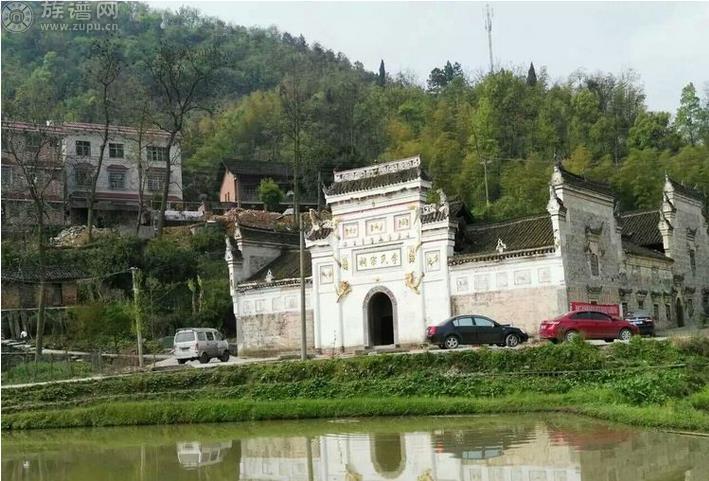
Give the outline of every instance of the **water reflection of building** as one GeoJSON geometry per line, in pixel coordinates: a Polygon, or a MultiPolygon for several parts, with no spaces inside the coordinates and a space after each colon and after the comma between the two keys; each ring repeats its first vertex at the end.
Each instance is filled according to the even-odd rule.
{"type": "Polygon", "coordinates": [[[455,480],[479,481],[581,481],[580,468],[575,450],[567,446],[554,444],[545,429],[512,429],[507,431],[451,430],[433,432],[352,434],[319,436],[313,438],[245,439],[241,467],[241,479],[250,481],[263,480],[311,480],[334,481],[393,480],[441,481],[455,480]],[[305,456],[309,444],[313,456],[305,456]]]}
{"type": "Polygon", "coordinates": [[[213,443],[189,442],[183,442],[177,443],[177,454],[178,460],[181,466],[187,469],[193,469],[205,466],[213,465],[222,462],[224,457],[224,451],[232,447],[232,441],[213,443]]]}
{"type": "Polygon", "coordinates": [[[704,439],[673,436],[665,433],[643,432],[586,423],[561,430],[540,424],[500,429],[458,429],[429,432],[396,433],[382,432],[316,436],[311,438],[245,439],[241,466],[241,481],[272,480],[363,481],[383,480],[442,481],[606,481],[637,480],[652,481],[709,479],[709,459],[703,454],[709,445],[704,439]]]}

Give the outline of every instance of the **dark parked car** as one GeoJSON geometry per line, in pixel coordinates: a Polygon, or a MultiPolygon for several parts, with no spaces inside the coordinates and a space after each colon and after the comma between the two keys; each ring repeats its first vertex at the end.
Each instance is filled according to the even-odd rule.
{"type": "Polygon", "coordinates": [[[564,340],[568,341],[581,335],[584,339],[602,339],[610,343],[615,339],[628,340],[634,335],[640,334],[638,327],[627,321],[616,318],[602,312],[590,311],[572,311],[554,319],[541,322],[539,333],[540,338],[556,342],[564,340]]]}
{"type": "Polygon", "coordinates": [[[513,347],[529,339],[528,334],[518,328],[507,325],[502,325],[484,316],[476,315],[460,315],[448,319],[437,325],[427,327],[426,334],[427,341],[442,348],[454,349],[461,345],[484,344],[513,347]]]}
{"type": "Polygon", "coordinates": [[[640,335],[645,335],[653,337],[655,336],[655,321],[649,313],[642,311],[637,311],[635,312],[631,312],[624,316],[625,320],[633,324],[638,327],[640,335]]]}

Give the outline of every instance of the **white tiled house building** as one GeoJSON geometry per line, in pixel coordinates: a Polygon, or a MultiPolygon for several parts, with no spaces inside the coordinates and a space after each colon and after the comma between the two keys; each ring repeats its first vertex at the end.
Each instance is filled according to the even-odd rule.
{"type": "MultiPolygon", "coordinates": [[[[492,224],[475,224],[464,206],[455,202],[425,203],[432,186],[417,157],[337,173],[325,196],[330,214],[327,220],[314,219],[307,236],[306,302],[308,345],[321,352],[348,351],[385,345],[414,346],[422,344],[426,326],[460,313],[479,313],[503,323],[512,323],[535,335],[540,321],[567,312],[571,301],[622,305],[622,309],[654,311],[662,327],[699,324],[709,313],[709,234],[701,195],[667,178],[657,210],[618,214],[615,199],[607,186],[592,182],[556,167],[550,181],[550,198],[546,213],[492,224]]],[[[240,354],[260,354],[295,351],[300,343],[298,237],[290,219],[278,214],[239,210],[228,215],[229,233],[227,254],[240,354]]]]}

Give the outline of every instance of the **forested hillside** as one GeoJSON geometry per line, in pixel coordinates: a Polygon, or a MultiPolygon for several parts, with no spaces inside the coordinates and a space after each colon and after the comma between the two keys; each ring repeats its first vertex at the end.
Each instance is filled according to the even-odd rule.
{"type": "MultiPolygon", "coordinates": [[[[215,199],[222,158],[292,161],[299,154],[304,166],[304,186],[314,192],[319,173],[420,153],[436,184],[466,201],[478,217],[500,218],[543,210],[548,196],[547,183],[553,162],[558,158],[573,172],[612,183],[621,196],[623,209],[657,207],[664,173],[709,194],[709,94],[689,83],[677,96],[682,101],[677,112],[651,112],[647,110],[641,80],[632,74],[580,73],[555,83],[545,69],[502,70],[480,78],[467,78],[459,64],[441,60],[442,67],[434,69],[424,86],[408,78],[387,74],[384,60],[378,72],[367,72],[361,64],[300,37],[272,29],[248,29],[203,16],[190,9],[166,14],[136,3],[119,5],[120,33],[113,37],[124,63],[120,83],[124,91],[114,122],[132,124],[141,104],[156,105],[149,73],[159,48],[177,44],[189,49],[218,50],[223,60],[209,90],[209,98],[190,111],[183,141],[185,197],[195,201],[202,192],[215,199]]],[[[3,102],[13,98],[30,84],[47,86],[64,119],[90,121],[100,120],[99,94],[87,71],[94,42],[102,36],[94,32],[50,32],[31,29],[23,34],[2,34],[3,102]]]]}

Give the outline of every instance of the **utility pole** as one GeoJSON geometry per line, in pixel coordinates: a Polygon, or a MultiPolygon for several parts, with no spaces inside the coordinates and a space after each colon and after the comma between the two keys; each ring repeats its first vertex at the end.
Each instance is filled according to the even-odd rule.
{"type": "Polygon", "coordinates": [[[142,327],[139,303],[139,284],[137,280],[137,273],[139,272],[139,268],[135,267],[130,268],[131,273],[134,298],[135,317],[137,338],[138,356],[139,366],[142,370],[144,366],[142,348],[142,327]]]}
{"type": "Polygon", "coordinates": [[[488,181],[487,168],[488,160],[484,159],[480,161],[484,168],[484,180],[485,188],[486,202],[486,206],[489,207],[490,205],[489,194],[488,181]]]}
{"type": "Polygon", "coordinates": [[[492,40],[492,17],[495,15],[489,4],[486,4],[485,21],[485,28],[487,32],[488,36],[489,55],[490,69],[490,73],[493,74],[493,63],[492,40]]]}

